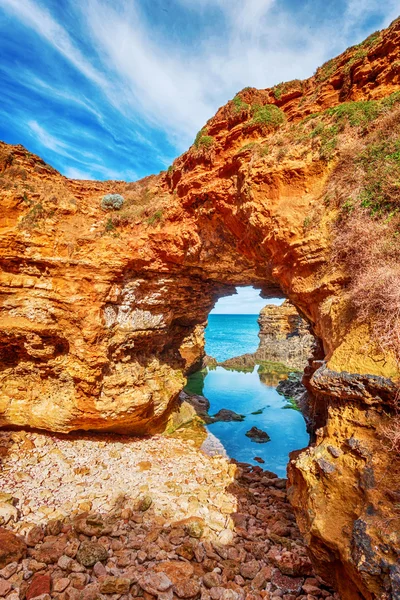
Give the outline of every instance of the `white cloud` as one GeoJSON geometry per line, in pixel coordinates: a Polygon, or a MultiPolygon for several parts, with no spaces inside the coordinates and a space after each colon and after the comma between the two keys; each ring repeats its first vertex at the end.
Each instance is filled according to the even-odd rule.
{"type": "Polygon", "coordinates": [[[69,178],[71,179],[86,180],[91,180],[95,179],[90,173],[82,171],[73,167],[67,167],[64,171],[64,175],[69,178]]]}
{"type": "MultiPolygon", "coordinates": [[[[115,2],[102,0],[70,1],[69,7],[85,28],[85,46],[91,50],[84,52],[74,40],[73,32],[66,29],[67,24],[57,22],[54,16],[36,0],[0,0],[0,5],[9,10],[50,44],[99,90],[100,94],[130,122],[138,140],[144,122],[163,131],[180,152],[191,143],[196,132],[214,112],[240,89],[247,85],[264,88],[285,80],[310,76],[317,66],[364,35],[363,25],[369,16],[377,15],[376,0],[348,0],[344,11],[331,20],[325,19],[310,29],[307,18],[300,19],[286,9],[276,0],[177,0],[188,10],[205,15],[210,8],[219,10],[224,26],[222,31],[207,27],[196,36],[196,43],[182,40],[178,32],[170,29],[167,35],[148,22],[141,11],[139,0],[122,0],[115,2]]],[[[387,0],[381,12],[385,15],[384,27],[398,10],[398,0],[387,0]]],[[[80,102],[101,120],[101,109],[96,106],[95,99],[82,98],[80,102]]],[[[302,9],[312,11],[314,4],[305,2],[302,9]]],[[[54,90],[55,95],[64,94],[66,99],[71,92],[54,90]]],[[[55,141],[44,137],[47,147],[55,141]]],[[[59,143],[57,152],[66,151],[59,143]]]]}
{"type": "Polygon", "coordinates": [[[282,299],[262,299],[259,294],[259,290],[255,289],[251,286],[236,287],[237,294],[221,298],[217,302],[210,314],[258,314],[263,307],[269,304],[281,305],[284,300],[282,299]]]}

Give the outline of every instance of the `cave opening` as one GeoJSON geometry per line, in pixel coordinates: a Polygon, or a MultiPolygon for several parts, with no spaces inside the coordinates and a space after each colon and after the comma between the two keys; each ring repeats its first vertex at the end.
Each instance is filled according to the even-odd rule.
{"type": "Polygon", "coordinates": [[[207,414],[205,418],[208,431],[207,451],[221,452],[238,461],[255,465],[260,464],[282,477],[286,477],[286,468],[290,452],[307,446],[310,442],[305,417],[302,412],[302,403],[306,402],[306,391],[301,381],[304,368],[312,353],[314,338],[306,322],[291,303],[282,297],[266,299],[260,296],[260,291],[251,286],[236,287],[236,293],[219,299],[210,313],[205,331],[205,357],[201,369],[189,375],[185,391],[189,395],[206,398],[207,414]]]}

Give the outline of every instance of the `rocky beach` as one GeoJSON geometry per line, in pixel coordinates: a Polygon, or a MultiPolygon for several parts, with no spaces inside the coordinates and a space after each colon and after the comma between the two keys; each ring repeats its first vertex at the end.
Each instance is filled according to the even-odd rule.
{"type": "Polygon", "coordinates": [[[159,436],[147,439],[135,439],[116,436],[58,436],[50,434],[3,431],[0,435],[1,462],[0,597],[9,600],[21,599],[104,600],[200,598],[206,600],[254,600],[274,598],[307,600],[340,598],[314,573],[287,497],[286,481],[259,467],[233,463],[220,456],[209,457],[188,442],[159,436]]]}

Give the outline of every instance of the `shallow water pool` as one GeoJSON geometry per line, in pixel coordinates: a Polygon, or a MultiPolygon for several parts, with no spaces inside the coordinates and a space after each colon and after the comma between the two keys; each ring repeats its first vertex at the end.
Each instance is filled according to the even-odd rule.
{"type": "Polygon", "coordinates": [[[282,477],[286,477],[286,468],[289,452],[307,446],[309,441],[304,418],[299,411],[289,408],[286,399],[277,392],[274,386],[278,381],[259,372],[257,365],[252,372],[239,372],[218,367],[193,374],[188,380],[188,390],[205,396],[210,402],[209,414],[213,415],[222,408],[227,408],[245,416],[243,422],[220,422],[208,425],[208,429],[221,441],[229,457],[234,458],[239,461],[255,464],[254,457],[261,457],[265,462],[263,468],[273,471],[282,477]],[[260,444],[253,441],[244,434],[254,426],[265,431],[271,438],[269,442],[260,444]],[[261,381],[260,376],[266,380],[267,384],[261,381]],[[260,414],[251,414],[257,411],[260,414]]]}

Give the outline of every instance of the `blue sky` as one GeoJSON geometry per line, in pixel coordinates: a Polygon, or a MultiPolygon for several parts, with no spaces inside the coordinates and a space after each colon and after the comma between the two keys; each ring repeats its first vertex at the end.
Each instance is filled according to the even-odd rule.
{"type": "Polygon", "coordinates": [[[237,294],[221,298],[217,302],[210,314],[258,314],[262,308],[268,304],[280,305],[284,301],[281,299],[262,299],[259,294],[259,290],[255,289],[251,286],[236,287],[237,294]]]}
{"type": "Polygon", "coordinates": [[[1,88],[0,119],[0,138],[10,143],[21,143],[68,176],[80,178],[116,178],[130,180],[163,170],[190,145],[196,133],[218,108],[245,86],[267,87],[285,80],[310,76],[321,63],[378,29],[385,27],[398,15],[398,0],[375,1],[367,0],[62,0],[0,0],[0,78],[1,88]]]}

